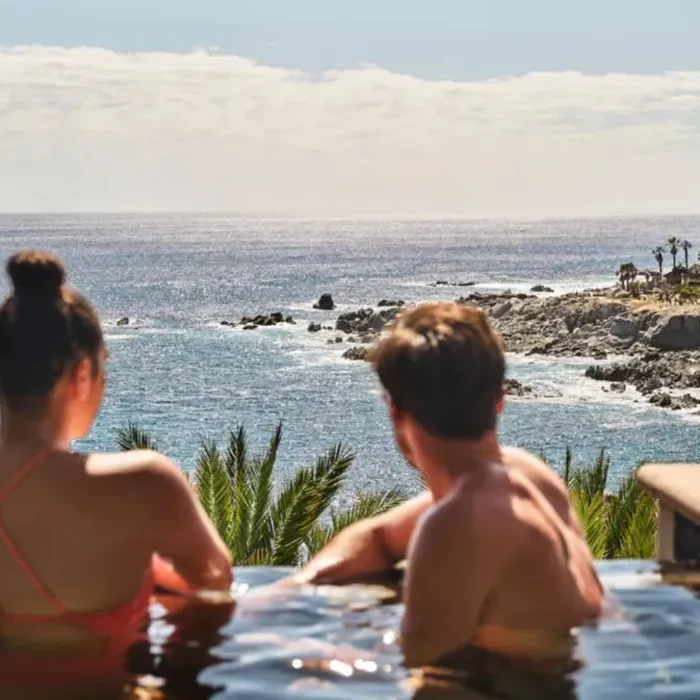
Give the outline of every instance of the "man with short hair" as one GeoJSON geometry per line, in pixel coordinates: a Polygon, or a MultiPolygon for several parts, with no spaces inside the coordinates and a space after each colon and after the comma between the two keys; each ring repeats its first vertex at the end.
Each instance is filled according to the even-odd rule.
{"type": "Polygon", "coordinates": [[[405,458],[423,474],[430,493],[407,502],[385,514],[353,525],[342,532],[300,573],[300,580],[331,584],[389,568],[408,556],[404,588],[405,611],[401,633],[406,660],[410,667],[434,663],[468,645],[515,657],[545,659],[568,653],[571,628],[595,620],[601,612],[603,594],[589,551],[563,482],[543,462],[524,451],[500,446],[496,434],[497,419],[502,410],[505,361],[500,340],[479,308],[461,304],[435,303],[421,305],[403,314],[373,352],[372,360],[385,391],[397,442],[405,458]]]}

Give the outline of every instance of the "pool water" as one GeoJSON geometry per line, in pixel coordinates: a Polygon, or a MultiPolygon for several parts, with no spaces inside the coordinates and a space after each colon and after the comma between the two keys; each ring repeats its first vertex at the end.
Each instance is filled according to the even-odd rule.
{"type": "Polygon", "coordinates": [[[142,690],[164,698],[332,698],[357,700],[361,698],[514,698],[563,699],[700,698],[700,603],[689,588],[662,583],[652,562],[616,561],[597,564],[609,594],[608,614],[596,628],[581,629],[577,636],[577,663],[566,670],[548,671],[519,668],[505,660],[474,653],[457,672],[410,672],[404,668],[396,636],[402,609],[393,591],[385,586],[324,587],[275,591],[265,587],[289,573],[287,569],[243,568],[235,570],[239,594],[236,606],[192,606],[172,614],[156,603],[146,643],[136,650],[130,662],[142,690]]]}

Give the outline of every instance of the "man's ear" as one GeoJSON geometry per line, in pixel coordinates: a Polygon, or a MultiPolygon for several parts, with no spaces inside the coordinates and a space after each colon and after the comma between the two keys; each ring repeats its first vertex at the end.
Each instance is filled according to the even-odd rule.
{"type": "Polygon", "coordinates": [[[391,398],[388,398],[387,401],[389,410],[390,418],[394,424],[400,423],[403,417],[403,411],[399,409],[391,398]]]}

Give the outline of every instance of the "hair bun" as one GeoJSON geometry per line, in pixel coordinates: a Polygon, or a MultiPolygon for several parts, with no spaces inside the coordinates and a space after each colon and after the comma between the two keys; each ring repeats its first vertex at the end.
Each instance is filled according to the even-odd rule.
{"type": "Polygon", "coordinates": [[[60,297],[61,293],[61,288],[65,281],[65,270],[62,264],[56,257],[49,253],[35,250],[24,250],[12,255],[7,264],[7,271],[14,288],[14,292],[17,297],[43,297],[53,299],[60,297]]]}

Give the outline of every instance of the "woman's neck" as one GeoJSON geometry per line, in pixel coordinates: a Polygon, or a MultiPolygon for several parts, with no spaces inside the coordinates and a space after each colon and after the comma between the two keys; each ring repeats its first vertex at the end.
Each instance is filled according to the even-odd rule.
{"type": "Polygon", "coordinates": [[[65,432],[62,428],[62,422],[49,415],[22,415],[2,409],[2,426],[0,434],[0,439],[4,447],[9,448],[20,446],[27,448],[31,447],[37,451],[44,449],[65,450],[69,449],[69,441],[65,436],[65,432]]]}

